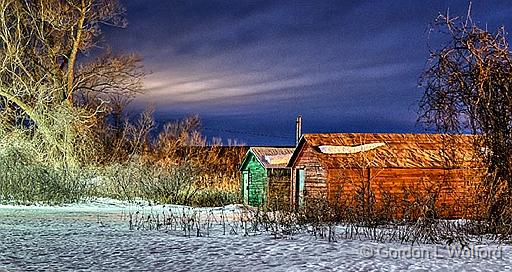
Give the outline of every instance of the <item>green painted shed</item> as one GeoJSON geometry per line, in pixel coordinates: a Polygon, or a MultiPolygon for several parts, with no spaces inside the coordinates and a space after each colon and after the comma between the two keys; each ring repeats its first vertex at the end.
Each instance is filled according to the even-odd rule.
{"type": "Polygon", "coordinates": [[[289,202],[290,191],[290,182],[291,174],[290,170],[287,166],[289,160],[293,154],[294,148],[286,147],[251,147],[246,154],[243,160],[240,168],[241,174],[241,191],[243,198],[244,204],[255,206],[267,205],[270,202],[284,205],[289,202]]]}

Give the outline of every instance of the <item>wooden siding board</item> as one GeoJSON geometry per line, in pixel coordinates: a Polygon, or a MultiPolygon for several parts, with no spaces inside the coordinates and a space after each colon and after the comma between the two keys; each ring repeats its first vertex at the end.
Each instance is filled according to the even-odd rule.
{"type": "Polygon", "coordinates": [[[262,205],[265,201],[266,197],[267,183],[267,176],[266,169],[263,167],[252,153],[249,153],[243,166],[242,171],[249,171],[250,178],[248,188],[248,204],[250,205],[257,206],[262,205]]]}
{"type": "Polygon", "coordinates": [[[448,170],[440,169],[396,169],[389,168],[385,169],[371,169],[369,180],[368,175],[362,176],[353,169],[330,169],[329,172],[328,194],[331,201],[344,201],[336,198],[336,196],[348,199],[355,199],[357,191],[369,185],[371,191],[376,202],[382,201],[386,197],[390,197],[398,201],[406,199],[413,201],[435,196],[435,206],[439,213],[439,216],[446,217],[460,217],[464,215],[460,212],[467,209],[472,202],[472,197],[476,186],[479,180],[477,172],[469,170],[459,169],[448,170]]]}
{"type": "Polygon", "coordinates": [[[290,191],[290,173],[288,170],[287,176],[281,177],[270,177],[269,179],[268,196],[268,200],[269,204],[274,208],[284,208],[290,205],[289,197],[290,191]]]}
{"type": "Polygon", "coordinates": [[[308,198],[318,197],[322,197],[326,193],[327,185],[327,174],[319,160],[312,149],[306,144],[298,156],[294,165],[292,173],[292,183],[291,202],[296,206],[296,198],[295,194],[296,190],[296,169],[305,169],[305,187],[304,191],[305,201],[306,203],[308,198]]]}

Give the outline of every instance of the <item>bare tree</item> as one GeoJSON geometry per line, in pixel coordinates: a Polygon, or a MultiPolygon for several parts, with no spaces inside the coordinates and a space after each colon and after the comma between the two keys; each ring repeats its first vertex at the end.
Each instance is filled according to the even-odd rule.
{"type": "Polygon", "coordinates": [[[0,0],[0,98],[0,105],[2,126],[14,128],[31,124],[44,139],[60,153],[72,155],[80,145],[73,143],[79,136],[87,133],[106,113],[111,112],[131,99],[135,93],[141,90],[141,79],[144,75],[137,57],[132,55],[124,56],[116,56],[109,52],[92,61],[88,61],[84,58],[78,61],[79,54],[86,57],[91,49],[98,47],[101,36],[101,25],[124,27],[126,23],[123,16],[124,10],[116,0],[54,0],[42,1],[0,0]],[[119,102],[113,106],[108,107],[109,102],[119,102]]]}
{"type": "Polygon", "coordinates": [[[466,18],[450,17],[446,15],[440,15],[435,21],[433,30],[437,32],[446,43],[438,49],[431,51],[427,66],[421,78],[420,85],[426,90],[420,103],[421,121],[444,133],[465,133],[469,132],[480,135],[477,139],[475,146],[488,171],[485,183],[487,190],[486,198],[490,220],[501,221],[511,216],[505,214],[510,206],[510,197],[512,181],[512,57],[504,28],[500,27],[494,34],[473,24],[469,11],[466,18]]]}

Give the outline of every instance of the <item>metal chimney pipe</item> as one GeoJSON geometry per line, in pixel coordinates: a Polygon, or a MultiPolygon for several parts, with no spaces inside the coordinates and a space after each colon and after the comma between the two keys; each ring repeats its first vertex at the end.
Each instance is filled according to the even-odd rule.
{"type": "Polygon", "coordinates": [[[296,120],[296,146],[298,146],[300,139],[302,135],[302,116],[300,115],[299,114],[296,120]]]}

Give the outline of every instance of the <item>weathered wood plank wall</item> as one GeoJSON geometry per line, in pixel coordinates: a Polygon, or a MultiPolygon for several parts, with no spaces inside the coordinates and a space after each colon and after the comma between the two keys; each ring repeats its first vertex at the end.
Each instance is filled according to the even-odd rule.
{"type": "Polygon", "coordinates": [[[296,188],[297,184],[296,173],[295,169],[304,169],[306,178],[304,194],[305,198],[312,198],[325,197],[327,192],[327,172],[322,166],[319,159],[315,154],[315,151],[306,144],[297,158],[297,163],[294,167],[292,171],[291,187],[290,198],[293,205],[296,205],[296,188]]]}
{"type": "Polygon", "coordinates": [[[328,181],[327,198],[331,201],[335,201],[352,205],[361,205],[365,203],[359,203],[364,195],[371,198],[377,208],[381,208],[385,205],[389,205],[388,209],[395,209],[395,217],[412,216],[419,215],[429,209],[441,217],[464,217],[472,215],[477,208],[474,199],[480,180],[480,176],[477,170],[467,169],[404,169],[383,168],[379,169],[328,169],[328,181]]]}
{"type": "Polygon", "coordinates": [[[245,169],[248,169],[250,177],[249,184],[249,193],[248,204],[254,206],[258,206],[263,204],[266,200],[267,182],[266,169],[257,161],[253,155],[247,159],[249,160],[245,169]]]}

